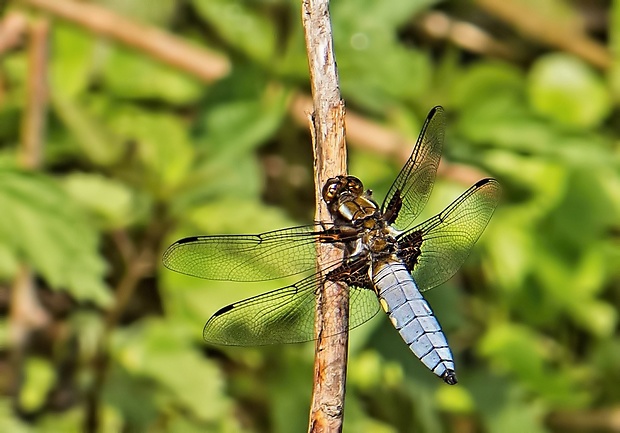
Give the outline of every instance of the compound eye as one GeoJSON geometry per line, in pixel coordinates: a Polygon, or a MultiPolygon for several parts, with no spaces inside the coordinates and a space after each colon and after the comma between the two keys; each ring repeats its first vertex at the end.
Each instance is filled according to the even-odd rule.
{"type": "Polygon", "coordinates": [[[340,186],[340,179],[336,178],[330,178],[326,183],[323,189],[322,195],[324,200],[328,203],[334,200],[339,192],[340,186]]]}
{"type": "Polygon", "coordinates": [[[357,178],[352,176],[349,176],[347,180],[348,180],[347,189],[357,196],[361,195],[363,191],[363,185],[361,181],[357,178]]]}

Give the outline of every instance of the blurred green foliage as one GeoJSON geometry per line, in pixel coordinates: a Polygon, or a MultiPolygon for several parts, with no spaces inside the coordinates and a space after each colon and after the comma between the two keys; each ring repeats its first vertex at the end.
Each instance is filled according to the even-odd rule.
{"type": "MultiPolygon", "coordinates": [[[[24,45],[3,54],[0,70],[0,303],[4,315],[0,317],[0,431],[16,432],[133,432],[292,432],[305,430],[312,383],[313,344],[258,348],[206,347],[201,340],[201,326],[219,307],[284,283],[244,284],[205,281],[168,272],[160,264],[161,253],[173,240],[192,234],[251,233],[308,222],[313,216],[311,144],[306,125],[294,123],[290,105],[294,95],[309,88],[299,2],[288,0],[98,0],[97,4],[219,52],[232,62],[231,74],[207,84],[146,54],[98,36],[79,25],[53,20],[49,44],[49,109],[41,170],[23,171],[17,161],[30,69],[24,45]],[[12,331],[20,314],[10,296],[23,264],[36,275],[36,299],[45,313],[45,325],[21,337],[12,331]]],[[[444,159],[452,167],[441,172],[424,218],[441,209],[484,172],[500,179],[505,198],[461,273],[428,296],[455,353],[460,383],[448,388],[416,360],[383,316],[352,332],[345,423],[347,432],[530,432],[573,431],[580,424],[557,421],[570,410],[587,420],[593,411],[617,408],[620,402],[620,337],[617,332],[620,295],[620,156],[618,125],[620,1],[608,9],[595,1],[586,5],[609,19],[610,25],[590,29],[613,52],[612,66],[603,73],[580,58],[526,38],[473,3],[400,0],[341,0],[332,2],[334,40],[343,94],[349,108],[413,140],[428,110],[437,103],[446,107],[449,117],[444,159]],[[503,60],[430,37],[420,25],[430,11],[457,21],[467,21],[509,46],[516,56],[503,60]]],[[[403,162],[353,146],[350,150],[350,170],[381,198],[403,162]]],[[[586,15],[566,1],[530,2],[511,0],[528,6],[532,14],[583,24],[586,15]]]]}

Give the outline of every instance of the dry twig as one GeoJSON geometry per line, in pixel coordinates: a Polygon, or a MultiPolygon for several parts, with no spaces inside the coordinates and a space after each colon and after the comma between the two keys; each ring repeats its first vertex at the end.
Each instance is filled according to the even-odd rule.
{"type": "Polygon", "coordinates": [[[206,81],[212,81],[227,75],[230,68],[230,63],[226,58],[189,43],[169,33],[152,26],[143,25],[96,5],[77,2],[69,0],[20,0],[22,4],[27,5],[52,14],[63,19],[80,25],[84,28],[106,37],[116,40],[144,52],[161,61],[206,81]]]}
{"type": "Polygon", "coordinates": [[[0,55],[8,51],[21,44],[23,38],[26,34],[28,30],[28,24],[27,20],[23,14],[15,12],[7,14],[0,22],[0,55]]]}
{"type": "Polygon", "coordinates": [[[610,69],[612,58],[608,50],[602,45],[582,31],[556,22],[545,17],[529,8],[514,1],[498,0],[476,0],[477,4],[488,12],[511,24],[523,34],[533,38],[545,44],[576,55],[593,65],[601,69],[610,69]]]}
{"type": "Polygon", "coordinates": [[[581,411],[577,410],[552,412],[546,419],[546,424],[555,431],[570,432],[582,432],[587,431],[606,432],[615,433],[620,432],[620,407],[616,406],[606,408],[581,411]]]}
{"type": "MultiPolygon", "coordinates": [[[[47,109],[47,68],[49,24],[46,20],[40,20],[33,23],[29,29],[28,59],[27,98],[22,122],[21,143],[18,152],[18,160],[21,167],[28,170],[35,170],[40,168],[47,109]]],[[[20,269],[13,284],[10,307],[10,333],[11,353],[14,383],[12,388],[17,392],[19,373],[23,367],[23,357],[33,331],[44,327],[50,319],[46,312],[40,304],[36,291],[36,286],[33,273],[27,265],[23,264],[20,269]]]]}
{"type": "MultiPolygon", "coordinates": [[[[320,221],[329,220],[329,214],[322,200],[322,187],[329,177],[346,173],[346,160],[344,111],[344,104],[340,96],[336,64],[333,49],[328,0],[302,0],[302,17],[308,54],[313,100],[313,112],[310,117],[315,159],[315,193],[317,208],[316,219],[320,221]]],[[[309,426],[309,432],[338,432],[342,430],[346,374],[348,341],[348,312],[349,306],[348,287],[340,283],[327,282],[318,289],[315,332],[317,337],[315,357],[314,384],[309,426]]],[[[342,252],[325,244],[317,245],[318,253],[317,265],[342,258],[342,252]]]]}

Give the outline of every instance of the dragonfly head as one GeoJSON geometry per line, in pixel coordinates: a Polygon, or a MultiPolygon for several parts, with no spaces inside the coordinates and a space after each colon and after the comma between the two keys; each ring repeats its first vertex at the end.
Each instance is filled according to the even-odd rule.
{"type": "Polygon", "coordinates": [[[350,195],[354,198],[361,196],[363,193],[363,184],[358,178],[351,176],[338,176],[333,178],[328,179],[323,188],[322,192],[322,196],[325,202],[330,205],[344,195],[350,195]]]}
{"type": "Polygon", "coordinates": [[[375,217],[378,210],[378,204],[372,199],[370,190],[365,192],[362,182],[358,178],[351,176],[338,176],[327,181],[322,191],[323,198],[326,203],[331,214],[336,222],[351,224],[358,227],[372,228],[377,223],[370,220],[375,217]],[[366,227],[366,221],[371,225],[366,227]]]}

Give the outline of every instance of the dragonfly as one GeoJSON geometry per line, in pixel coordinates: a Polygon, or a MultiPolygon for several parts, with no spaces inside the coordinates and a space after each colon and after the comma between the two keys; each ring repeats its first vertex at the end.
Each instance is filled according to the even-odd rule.
{"type": "Polygon", "coordinates": [[[415,220],[427,203],[433,187],[444,141],[445,115],[443,108],[438,105],[430,111],[410,156],[391,186],[381,206],[357,177],[341,175],[328,180],[321,192],[333,220],[250,235],[211,235],[186,237],[175,242],[163,254],[163,264],[173,271],[205,279],[244,282],[264,281],[303,273],[307,275],[295,283],[222,307],[206,323],[203,330],[204,341],[215,344],[248,346],[311,341],[315,339],[314,325],[317,291],[327,281],[345,283],[349,291],[349,328],[356,328],[383,310],[404,341],[423,364],[446,383],[452,385],[457,383],[453,354],[437,319],[422,293],[450,279],[462,265],[487,225],[499,201],[501,187],[495,179],[485,178],[475,183],[441,212],[414,226],[415,220]],[[343,250],[342,258],[316,269],[317,244],[331,244],[343,250]]]}

